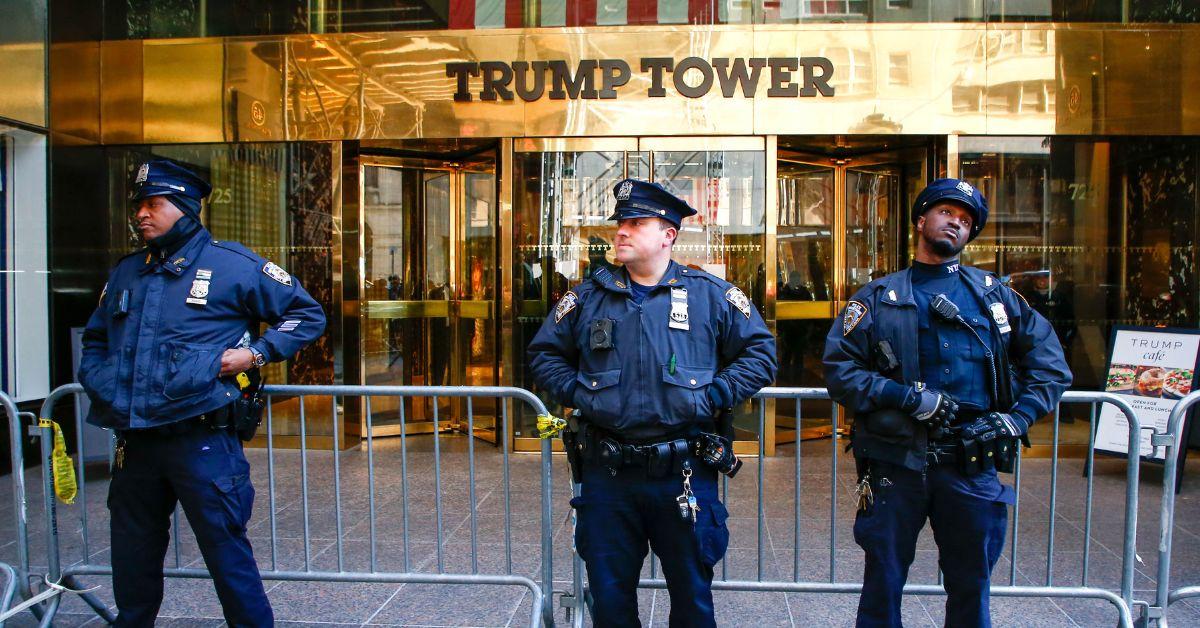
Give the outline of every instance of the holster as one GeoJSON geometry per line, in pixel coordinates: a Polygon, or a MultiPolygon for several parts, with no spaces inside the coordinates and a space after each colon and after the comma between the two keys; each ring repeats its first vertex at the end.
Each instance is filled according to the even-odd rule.
{"type": "Polygon", "coordinates": [[[257,369],[246,372],[250,383],[241,387],[239,396],[229,407],[229,425],[242,441],[248,441],[253,438],[262,419],[265,403],[262,393],[264,382],[257,369]]]}
{"type": "Polygon", "coordinates": [[[568,419],[568,425],[562,432],[562,438],[566,455],[571,472],[573,482],[577,484],[582,483],[582,469],[584,453],[586,442],[584,431],[586,427],[577,420],[576,415],[572,414],[568,419]]]}

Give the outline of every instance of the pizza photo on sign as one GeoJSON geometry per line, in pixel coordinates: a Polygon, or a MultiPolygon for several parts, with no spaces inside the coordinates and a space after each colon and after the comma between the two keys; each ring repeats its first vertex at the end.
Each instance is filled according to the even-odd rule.
{"type": "Polygon", "coordinates": [[[1137,391],[1140,395],[1150,397],[1161,397],[1163,384],[1169,371],[1170,370],[1160,367],[1140,367],[1137,376],[1137,391]]]}
{"type": "Polygon", "coordinates": [[[1110,392],[1131,393],[1135,390],[1136,386],[1137,366],[1126,364],[1113,364],[1109,370],[1105,390],[1110,392]]]}
{"type": "Polygon", "coordinates": [[[1166,376],[1162,385],[1162,397],[1170,399],[1181,399],[1187,395],[1192,391],[1192,384],[1194,375],[1194,371],[1190,369],[1171,369],[1166,376]]]}

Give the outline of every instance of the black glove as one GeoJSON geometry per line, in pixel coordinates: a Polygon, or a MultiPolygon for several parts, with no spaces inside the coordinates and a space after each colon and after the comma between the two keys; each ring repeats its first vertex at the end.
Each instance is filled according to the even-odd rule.
{"type": "Polygon", "coordinates": [[[996,436],[1001,436],[1015,438],[1024,434],[1024,430],[1020,428],[1021,422],[1009,414],[993,412],[979,418],[964,429],[963,433],[972,438],[980,439],[989,434],[995,433],[996,436]]]}
{"type": "Polygon", "coordinates": [[[694,443],[694,455],[720,472],[732,478],[736,475],[742,465],[742,461],[737,458],[729,441],[723,437],[716,434],[706,433],[700,433],[694,443]]]}
{"type": "Polygon", "coordinates": [[[959,408],[957,401],[947,393],[929,389],[920,384],[914,388],[917,398],[915,407],[909,409],[912,416],[931,430],[936,431],[935,438],[940,437],[942,431],[948,428],[954,421],[959,408]]]}

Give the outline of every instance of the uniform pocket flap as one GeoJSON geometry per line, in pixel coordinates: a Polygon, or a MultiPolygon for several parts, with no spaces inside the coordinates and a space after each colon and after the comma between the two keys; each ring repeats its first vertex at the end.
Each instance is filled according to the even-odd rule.
{"type": "Polygon", "coordinates": [[[677,366],[673,375],[669,366],[663,366],[663,381],[667,383],[691,389],[699,389],[711,383],[713,378],[713,372],[708,369],[693,368],[677,366]]]}
{"type": "Polygon", "coordinates": [[[619,383],[621,370],[617,369],[603,372],[591,373],[580,372],[577,377],[578,383],[582,385],[585,389],[593,391],[600,390],[613,386],[619,383]]]}
{"type": "Polygon", "coordinates": [[[249,475],[243,474],[224,476],[213,479],[213,484],[223,493],[229,494],[233,493],[243,484],[247,481],[249,475]]]}

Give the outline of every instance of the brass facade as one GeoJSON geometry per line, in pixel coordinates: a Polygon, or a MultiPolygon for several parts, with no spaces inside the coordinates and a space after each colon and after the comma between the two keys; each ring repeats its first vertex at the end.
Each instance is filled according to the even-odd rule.
{"type": "Polygon", "coordinates": [[[1027,134],[1096,134],[1183,135],[1200,133],[1200,108],[1188,96],[1200,90],[1200,25],[960,24],[917,24],[615,27],[286,36],[274,38],[144,40],[54,45],[51,55],[54,129],[84,142],[154,144],[159,143],[488,137],[583,137],[665,135],[927,134],[946,135],[1027,134]],[[641,57],[823,57],[834,63],[834,97],[770,98],[762,83],[754,97],[724,97],[716,86],[703,98],[681,97],[666,79],[667,97],[648,98],[649,74],[638,70],[641,57]],[[454,62],[563,60],[571,67],[582,58],[628,61],[635,72],[614,100],[454,101],[455,79],[446,75],[445,64],[454,62]]]}

